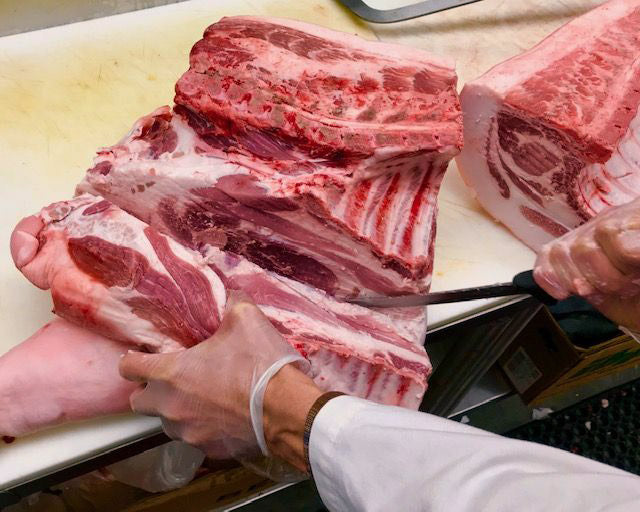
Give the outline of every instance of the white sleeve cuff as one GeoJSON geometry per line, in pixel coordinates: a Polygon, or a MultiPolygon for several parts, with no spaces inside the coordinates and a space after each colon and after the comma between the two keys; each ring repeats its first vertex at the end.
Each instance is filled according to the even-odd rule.
{"type": "Polygon", "coordinates": [[[319,411],[313,423],[309,443],[309,458],[313,476],[322,499],[326,506],[331,510],[348,510],[349,506],[341,498],[346,492],[343,486],[342,464],[336,458],[344,428],[351,420],[357,412],[371,404],[365,400],[349,396],[340,396],[331,400],[319,411]]]}

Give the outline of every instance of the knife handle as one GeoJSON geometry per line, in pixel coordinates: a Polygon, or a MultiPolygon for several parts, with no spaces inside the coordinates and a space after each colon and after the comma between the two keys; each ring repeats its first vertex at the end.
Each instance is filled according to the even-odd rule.
{"type": "Polygon", "coordinates": [[[525,293],[531,295],[545,305],[555,305],[558,301],[547,293],[535,282],[532,269],[518,274],[513,278],[513,284],[525,293]]]}

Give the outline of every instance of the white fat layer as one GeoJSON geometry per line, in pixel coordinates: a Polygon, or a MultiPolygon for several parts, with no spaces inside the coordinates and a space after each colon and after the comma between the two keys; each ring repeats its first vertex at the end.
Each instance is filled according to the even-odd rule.
{"type": "Polygon", "coordinates": [[[380,313],[372,310],[364,310],[359,306],[344,302],[340,302],[330,297],[325,293],[312,287],[300,282],[292,280],[282,276],[278,276],[277,279],[306,299],[328,311],[335,313],[354,316],[365,313],[368,316],[375,319],[377,323],[384,327],[390,332],[396,332],[402,337],[420,347],[422,347],[422,343],[426,329],[426,314],[422,315],[416,315],[411,319],[404,318],[402,322],[395,321],[394,318],[384,313],[380,313]]]}
{"type": "MultiPolygon", "coordinates": [[[[265,271],[243,258],[230,257],[218,249],[209,248],[206,256],[211,263],[229,277],[261,275],[284,292],[297,295],[302,299],[318,306],[330,314],[337,314],[355,317],[359,315],[368,317],[387,329],[391,333],[396,333],[419,348],[421,352],[415,352],[375,337],[363,330],[359,331],[329,322],[323,322],[319,320],[301,316],[300,311],[283,310],[270,305],[259,304],[264,312],[271,318],[278,320],[291,328],[295,333],[320,334],[339,343],[343,339],[345,347],[363,347],[363,354],[377,346],[377,351],[394,353],[402,357],[407,353],[412,353],[411,360],[419,361],[428,364],[421,338],[418,340],[412,324],[400,322],[396,323],[386,315],[351,304],[337,301],[324,293],[309,286],[265,271]]],[[[420,335],[425,335],[423,330],[420,335]]]]}
{"type": "Polygon", "coordinates": [[[266,305],[260,305],[266,315],[277,320],[300,336],[320,336],[337,342],[331,347],[335,350],[341,350],[354,353],[358,357],[372,358],[381,357],[385,359],[389,365],[394,366],[387,354],[392,353],[404,359],[415,362],[424,363],[424,355],[390,343],[383,344],[380,339],[361,330],[356,337],[354,329],[330,323],[322,322],[312,318],[301,318],[299,312],[285,310],[266,305]]]}
{"type": "Polygon", "coordinates": [[[370,41],[354,35],[291,19],[270,17],[238,16],[234,18],[251,20],[263,23],[268,22],[293,28],[326,39],[340,43],[347,47],[357,49],[364,52],[386,58],[397,66],[399,59],[411,61],[416,65],[428,65],[446,70],[453,71],[455,65],[451,60],[440,56],[436,56],[424,50],[408,46],[376,41],[370,41]]]}
{"type": "Polygon", "coordinates": [[[459,170],[465,182],[473,191],[478,200],[491,216],[503,223],[518,237],[535,250],[551,239],[550,235],[537,225],[524,218],[519,210],[520,206],[527,206],[537,210],[539,206],[526,196],[506,178],[511,194],[506,200],[500,193],[498,185],[489,172],[486,156],[487,139],[492,122],[501,106],[501,100],[495,92],[483,86],[474,83],[465,86],[461,95],[461,101],[464,114],[464,133],[465,145],[457,160],[459,170]]]}
{"type": "MultiPolygon", "coordinates": [[[[494,161],[499,163],[495,151],[497,134],[493,133],[493,139],[489,141],[490,127],[502,103],[496,92],[482,85],[473,83],[466,86],[461,96],[464,114],[464,127],[465,147],[457,158],[458,166],[465,182],[473,189],[478,200],[491,215],[504,224],[517,236],[533,249],[538,250],[544,244],[553,239],[552,235],[524,218],[519,210],[522,205],[542,213],[569,230],[584,222],[567,203],[565,195],[556,193],[543,198],[543,207],[521,192],[501,169],[501,174],[508,184],[511,195],[507,200],[500,195],[498,185],[489,172],[486,156],[486,148],[489,143],[494,161]]],[[[577,193],[592,216],[611,205],[623,204],[640,195],[640,109],[607,163],[603,164],[591,164],[583,168],[577,180],[577,193]]],[[[554,171],[549,171],[538,178],[520,170],[510,155],[501,153],[506,164],[520,176],[539,183],[549,190],[554,190],[550,180],[554,171]]],[[[561,158],[560,149],[547,140],[519,134],[520,142],[534,142],[542,145],[553,154],[561,158]]]]}
{"type": "Polygon", "coordinates": [[[338,390],[357,396],[362,395],[363,391],[367,392],[367,398],[379,403],[407,407],[414,409],[418,408],[425,390],[425,384],[406,379],[403,375],[382,370],[372,382],[370,372],[355,358],[345,358],[330,351],[318,350],[311,361],[316,383],[323,390],[338,390]],[[392,392],[404,388],[404,393],[392,392]]]}
{"type": "MultiPolygon", "coordinates": [[[[191,194],[190,189],[213,187],[222,176],[250,174],[247,168],[195,151],[198,140],[191,128],[176,115],[171,122],[178,135],[178,146],[173,153],[165,153],[158,159],[131,158],[131,154],[122,146],[116,146],[110,150],[105,150],[96,162],[103,158],[115,164],[107,175],[88,172],[77,191],[102,195],[145,222],[157,227],[164,226],[158,207],[164,198],[176,198],[178,210],[202,199],[191,194]]],[[[365,240],[378,238],[372,214],[367,226],[355,226],[353,232],[344,225],[349,192],[343,193],[344,200],[335,207],[331,189],[324,187],[310,187],[310,191],[329,209],[335,223],[340,227],[328,225],[309,213],[305,208],[290,212],[276,212],[279,217],[313,233],[313,243],[286,237],[267,228],[243,221],[239,228],[258,232],[273,240],[284,242],[316,260],[330,269],[338,276],[341,287],[337,294],[351,295],[354,290],[366,290],[366,285],[358,280],[350,269],[333,261],[332,254],[352,262],[348,265],[362,265],[388,280],[393,288],[407,293],[429,289],[430,275],[417,281],[406,278],[390,268],[385,268],[365,240]]],[[[403,258],[408,257],[401,246],[403,230],[407,227],[408,214],[416,192],[413,188],[410,174],[402,173],[400,189],[391,207],[391,216],[387,223],[386,242],[379,249],[382,254],[403,258]]],[[[434,173],[433,185],[421,201],[421,211],[413,231],[412,257],[426,257],[434,218],[436,197],[442,173],[434,173]]],[[[260,186],[264,187],[266,196],[297,198],[296,185],[288,185],[278,174],[271,172],[270,176],[261,177],[260,186]]],[[[384,178],[378,178],[375,184],[384,183],[384,178]]]]}

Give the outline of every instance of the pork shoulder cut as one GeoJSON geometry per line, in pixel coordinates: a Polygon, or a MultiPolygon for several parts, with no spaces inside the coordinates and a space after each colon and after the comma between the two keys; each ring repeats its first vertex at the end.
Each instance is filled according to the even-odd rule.
{"type": "Polygon", "coordinates": [[[340,298],[368,294],[393,294],[425,291],[430,285],[437,206],[437,197],[442,171],[433,169],[423,173],[397,173],[363,181],[344,190],[329,186],[293,184],[278,172],[266,173],[231,161],[197,134],[183,118],[163,107],[137,121],[130,132],[117,145],[101,150],[76,191],[99,194],[188,247],[196,249],[211,245],[242,256],[265,269],[310,285],[340,298]]]}
{"type": "MultiPolygon", "coordinates": [[[[68,320],[121,343],[155,352],[182,350],[207,338],[217,330],[229,290],[242,290],[250,296],[287,340],[310,361],[314,380],[323,389],[335,389],[384,403],[416,408],[421,400],[431,368],[425,349],[411,339],[412,329],[393,322],[385,315],[357,306],[337,301],[323,292],[263,270],[244,258],[209,247],[204,256],[180,245],[101,197],[85,194],[71,200],[52,204],[19,224],[12,237],[11,247],[15,262],[25,276],[38,287],[51,290],[55,313],[68,320]]],[[[11,364],[18,368],[28,368],[27,350],[21,363],[13,354],[11,364]]],[[[44,378],[33,383],[41,386],[42,397],[57,398],[47,391],[44,378]]],[[[65,350],[74,351],[73,344],[65,350]]]]}
{"type": "Polygon", "coordinates": [[[389,295],[428,291],[431,282],[438,190],[448,162],[462,147],[462,119],[453,66],[420,50],[374,42],[295,21],[235,16],[211,25],[192,49],[188,70],[176,84],[175,107],[162,107],[138,120],[120,142],[99,152],[72,200],[53,204],[21,222],[12,235],[11,252],[17,267],[35,286],[51,290],[55,313],[76,325],[76,333],[75,342],[49,338],[59,331],[50,327],[0,358],[0,367],[8,364],[30,376],[30,357],[41,357],[47,342],[58,351],[47,370],[54,385],[48,390],[46,373],[34,365],[34,380],[22,393],[0,378],[0,407],[9,406],[12,397],[24,396],[27,409],[48,402],[42,414],[0,420],[0,434],[19,435],[65,421],[122,411],[125,389],[115,371],[114,359],[125,346],[156,352],[183,350],[209,337],[218,328],[230,289],[246,292],[291,345],[310,361],[314,380],[324,389],[335,389],[383,403],[417,408],[432,368],[423,346],[426,323],[425,308],[378,312],[342,301],[362,295],[389,295]],[[62,365],[69,369],[68,385],[82,387],[82,380],[101,384],[104,395],[117,397],[110,403],[97,398],[91,403],[65,399],[62,365]],[[96,375],[87,375],[86,343],[95,343],[95,350],[108,352],[96,375]]]}
{"type": "Polygon", "coordinates": [[[438,189],[449,160],[462,148],[462,125],[454,68],[418,50],[362,40],[357,37],[298,22],[266,18],[228,17],[209,27],[191,52],[190,68],[177,83],[174,112],[164,107],[141,119],[117,145],[101,150],[78,190],[101,195],[193,249],[206,243],[243,256],[260,266],[343,298],[367,294],[395,294],[427,291],[431,277],[438,189]]]}
{"type": "Polygon", "coordinates": [[[534,250],[538,250],[543,244],[579,225],[609,206],[623,204],[640,195],[640,0],[612,0],[565,25],[527,52],[501,63],[473,82],[466,84],[461,94],[464,117],[465,148],[456,160],[461,173],[485,209],[534,250]]]}

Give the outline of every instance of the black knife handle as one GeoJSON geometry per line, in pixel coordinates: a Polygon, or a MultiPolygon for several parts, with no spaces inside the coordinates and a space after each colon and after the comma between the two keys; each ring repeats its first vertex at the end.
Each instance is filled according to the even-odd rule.
{"type": "Polygon", "coordinates": [[[532,269],[518,274],[513,278],[513,284],[525,293],[531,295],[545,305],[555,305],[558,301],[547,293],[535,282],[532,269]]]}

